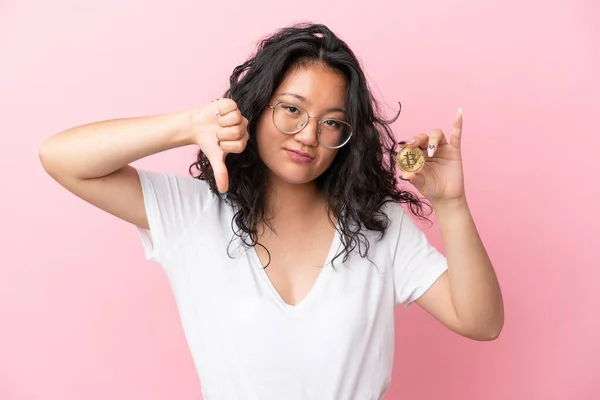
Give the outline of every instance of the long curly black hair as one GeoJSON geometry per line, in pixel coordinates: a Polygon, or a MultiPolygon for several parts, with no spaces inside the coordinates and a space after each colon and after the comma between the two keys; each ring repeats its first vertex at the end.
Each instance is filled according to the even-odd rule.
{"type": "MultiPolygon", "coordinates": [[[[233,99],[241,112],[248,120],[249,140],[245,150],[240,154],[228,153],[225,162],[229,175],[228,201],[233,205],[235,213],[232,223],[233,234],[249,246],[259,245],[257,232],[260,224],[269,224],[265,217],[265,195],[268,184],[268,169],[259,157],[256,138],[257,122],[276,89],[282,82],[290,69],[312,62],[321,63],[342,73],[347,82],[346,104],[348,121],[354,132],[350,142],[340,149],[332,164],[316,181],[319,190],[328,202],[331,221],[333,215],[337,219],[343,248],[334,259],[344,254],[344,261],[356,248],[362,257],[368,257],[369,241],[363,233],[364,229],[378,232],[382,238],[390,222],[382,207],[388,202],[404,203],[418,219],[426,219],[425,207],[431,212],[431,206],[409,191],[398,188],[395,159],[397,152],[397,144],[389,126],[398,118],[400,112],[391,120],[386,120],[381,114],[380,107],[370,91],[359,61],[347,44],[322,24],[303,23],[285,27],[260,42],[255,53],[245,62],[234,69],[230,79],[230,86],[223,96],[233,99]]],[[[190,166],[190,174],[198,179],[206,180],[214,193],[218,192],[211,165],[203,152],[199,150],[197,161],[190,166]]]]}

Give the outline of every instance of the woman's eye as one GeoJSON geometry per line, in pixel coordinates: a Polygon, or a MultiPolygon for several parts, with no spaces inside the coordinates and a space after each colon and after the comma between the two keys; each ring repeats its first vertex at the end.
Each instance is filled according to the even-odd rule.
{"type": "Polygon", "coordinates": [[[294,114],[299,112],[298,108],[297,108],[293,106],[283,106],[286,110],[292,113],[294,113],[294,114]]]}
{"type": "Polygon", "coordinates": [[[342,125],[337,122],[338,121],[332,120],[326,120],[325,123],[331,127],[336,128],[342,125]]]}

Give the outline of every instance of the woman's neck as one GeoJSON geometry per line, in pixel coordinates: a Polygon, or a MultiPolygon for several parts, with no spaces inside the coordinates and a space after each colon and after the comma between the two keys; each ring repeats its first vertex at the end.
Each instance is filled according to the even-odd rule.
{"type": "Polygon", "coordinates": [[[269,219],[286,220],[302,219],[307,218],[309,219],[316,214],[321,214],[327,210],[326,203],[316,186],[316,182],[312,182],[304,184],[291,184],[275,178],[271,180],[270,186],[265,199],[265,210],[269,219]]]}

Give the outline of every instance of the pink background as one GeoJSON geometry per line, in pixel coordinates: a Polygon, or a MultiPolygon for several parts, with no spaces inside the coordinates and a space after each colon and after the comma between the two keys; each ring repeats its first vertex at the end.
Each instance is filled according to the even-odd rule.
{"type": "MultiPolygon", "coordinates": [[[[0,249],[0,399],[94,400],[99,399],[199,399],[200,389],[167,280],[158,266],[145,261],[134,228],[89,206],[62,189],[42,171],[36,149],[49,135],[76,125],[111,118],[173,112],[204,104],[223,93],[230,71],[245,59],[258,38],[290,23],[308,19],[323,22],[346,39],[361,58],[378,95],[393,113],[396,100],[403,102],[403,114],[394,127],[400,139],[438,127],[448,131],[456,108],[464,108],[464,154],[469,203],[499,276],[505,298],[507,324],[496,342],[478,343],[452,334],[417,307],[398,310],[397,348],[391,399],[578,399],[600,399],[600,301],[597,294],[600,280],[598,117],[599,102],[598,1],[369,1],[350,6],[348,1],[103,1],[1,1],[0,6],[0,167],[2,178],[0,249]]],[[[193,157],[193,148],[169,152],[140,162],[141,166],[185,173],[193,157]]],[[[436,245],[442,245],[436,228],[426,232],[436,245]]]]}

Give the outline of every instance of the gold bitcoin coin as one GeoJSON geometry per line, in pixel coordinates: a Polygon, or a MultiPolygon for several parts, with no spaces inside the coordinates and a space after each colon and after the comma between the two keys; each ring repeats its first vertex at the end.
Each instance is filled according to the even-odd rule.
{"type": "Polygon", "coordinates": [[[396,162],[401,171],[412,173],[415,173],[422,169],[425,163],[425,158],[421,149],[417,147],[413,148],[409,147],[405,147],[397,154],[396,162]]]}

